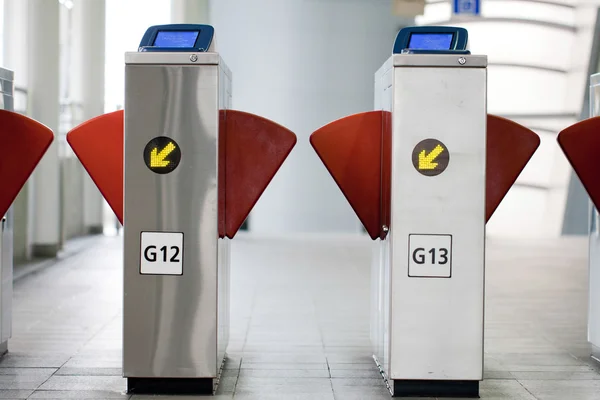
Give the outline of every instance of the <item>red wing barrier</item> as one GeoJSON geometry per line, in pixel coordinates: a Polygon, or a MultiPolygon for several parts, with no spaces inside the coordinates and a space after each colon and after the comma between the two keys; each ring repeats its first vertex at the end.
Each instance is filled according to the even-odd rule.
{"type": "Polygon", "coordinates": [[[67,135],[67,140],[71,147],[121,223],[123,223],[123,175],[124,139],[123,133],[124,127],[124,111],[120,110],[93,118],[72,129],[67,135]]]}
{"type": "Polygon", "coordinates": [[[373,111],[353,115],[340,119],[322,127],[311,135],[310,142],[316,152],[354,210],[365,228],[372,239],[382,237],[382,225],[386,224],[389,205],[389,200],[384,202],[382,188],[386,188],[385,192],[389,198],[390,178],[390,173],[382,174],[383,170],[387,171],[392,168],[389,162],[391,158],[391,113],[384,111],[373,111]],[[382,153],[390,153],[386,158],[387,162],[386,168],[382,168],[382,153]],[[382,207],[383,202],[388,207],[382,207]],[[381,210],[386,210],[385,216],[381,210]]]}
{"type": "Polygon", "coordinates": [[[229,110],[221,110],[220,115],[219,134],[220,148],[225,150],[220,152],[219,173],[220,178],[219,185],[220,190],[219,195],[219,236],[233,238],[266,188],[289,154],[296,143],[296,135],[289,130],[267,119],[251,114],[239,111],[229,110]],[[224,178],[225,185],[221,184],[224,178]]]}
{"type": "MultiPolygon", "coordinates": [[[[247,217],[249,213],[296,143],[296,136],[289,130],[264,118],[238,111],[222,110],[220,114],[219,130],[219,236],[233,238],[247,217]]],[[[117,111],[94,118],[76,127],[68,133],[67,140],[120,221],[123,224],[123,178],[124,130],[123,111],[117,111]]]]}
{"type": "MultiPolygon", "coordinates": [[[[372,239],[385,237],[386,233],[382,228],[390,224],[391,154],[391,113],[384,111],[373,111],[353,115],[337,120],[315,131],[310,138],[311,144],[361,221],[372,239]]],[[[540,139],[534,132],[512,121],[488,114],[487,123],[487,137],[486,222],[490,218],[539,145],[540,139]]]]}
{"type": "Polygon", "coordinates": [[[54,139],[54,135],[51,129],[36,121],[20,114],[10,111],[0,110],[0,136],[2,140],[4,150],[0,163],[0,180],[2,187],[0,194],[0,217],[6,214],[12,203],[54,139]]]}
{"type": "Polygon", "coordinates": [[[599,159],[598,152],[600,148],[600,117],[595,117],[579,122],[567,128],[560,132],[557,139],[559,144],[568,160],[587,192],[595,206],[599,208],[600,202],[600,190],[599,159]]]}
{"type": "Polygon", "coordinates": [[[540,142],[539,136],[532,131],[514,122],[504,118],[488,114],[487,123],[486,196],[486,223],[490,218],[516,180],[539,146],[540,142]]]}

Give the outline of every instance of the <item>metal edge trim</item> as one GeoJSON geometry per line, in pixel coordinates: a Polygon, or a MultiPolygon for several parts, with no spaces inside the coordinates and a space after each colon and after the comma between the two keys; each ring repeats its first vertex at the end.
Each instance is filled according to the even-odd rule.
{"type": "Polygon", "coordinates": [[[434,54],[395,54],[393,57],[393,67],[444,67],[467,68],[486,68],[488,64],[487,56],[483,55],[452,55],[446,54],[442,55],[434,54]],[[458,59],[463,59],[466,61],[463,65],[459,63],[458,59]]]}
{"type": "Polygon", "coordinates": [[[125,64],[128,65],[208,65],[217,65],[221,64],[221,59],[218,53],[205,53],[183,52],[166,52],[162,53],[156,52],[127,52],[125,55],[125,64]],[[191,61],[194,57],[196,61],[191,61]]]}

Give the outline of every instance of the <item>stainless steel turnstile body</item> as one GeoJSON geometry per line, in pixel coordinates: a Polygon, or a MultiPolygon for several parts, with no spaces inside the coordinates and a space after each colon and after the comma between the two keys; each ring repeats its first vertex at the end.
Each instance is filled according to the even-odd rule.
{"type": "MultiPolygon", "coordinates": [[[[481,56],[395,54],[385,63],[375,76],[375,110],[392,111],[391,162],[391,221],[387,238],[373,243],[371,336],[374,356],[393,394],[401,394],[405,388],[427,382],[467,385],[476,390],[483,374],[485,199],[487,57],[481,56]],[[418,170],[414,163],[421,142],[426,139],[436,139],[450,158],[446,169],[437,176],[428,176],[418,170]]],[[[431,154],[432,148],[425,148],[423,155],[431,154]]]]}
{"type": "MultiPolygon", "coordinates": [[[[12,307],[13,285],[13,207],[11,206],[7,212],[6,215],[2,216],[0,240],[0,354],[6,353],[8,349],[8,341],[12,334],[12,307]]],[[[14,76],[13,72],[4,68],[0,68],[0,81],[1,101],[0,108],[10,111],[14,111],[14,87],[13,89],[14,76]]]]}
{"type": "Polygon", "coordinates": [[[217,53],[200,53],[138,52],[126,54],[125,88],[124,205],[124,298],[123,375],[129,379],[190,378],[217,378],[225,356],[229,330],[229,241],[218,236],[218,154],[219,111],[231,107],[231,73],[217,53]],[[182,260],[180,273],[159,270],[146,273],[140,268],[145,235],[156,233],[180,235],[183,247],[180,254],[182,260]],[[145,147],[154,137],[169,137],[177,143],[181,152],[181,161],[175,170],[166,174],[153,173],[145,164],[143,153],[145,147]]]}
{"type": "MultiPolygon", "coordinates": [[[[591,201],[589,201],[590,212],[589,239],[589,293],[588,316],[588,340],[592,346],[592,357],[600,362],[600,230],[599,226],[600,220],[600,215],[597,209],[591,201]]],[[[591,75],[590,82],[590,117],[600,116],[600,74],[591,75]]]]}

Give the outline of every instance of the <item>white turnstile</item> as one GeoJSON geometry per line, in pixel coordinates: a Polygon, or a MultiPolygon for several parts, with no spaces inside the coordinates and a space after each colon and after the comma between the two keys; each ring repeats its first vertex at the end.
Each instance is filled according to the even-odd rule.
{"type": "MultiPolygon", "coordinates": [[[[600,215],[597,209],[591,201],[589,201],[590,214],[589,229],[589,293],[588,316],[588,340],[592,346],[592,357],[600,362],[600,230],[599,226],[600,220],[600,215]]],[[[595,117],[600,116],[600,74],[591,75],[590,82],[590,117],[595,117]]]]}
{"type": "MultiPolygon", "coordinates": [[[[8,341],[12,334],[12,306],[13,284],[13,207],[11,206],[3,217],[1,222],[0,245],[0,354],[5,354],[8,350],[8,341]]],[[[0,109],[10,111],[14,111],[13,85],[14,79],[14,75],[12,71],[0,67],[0,80],[1,102],[0,109]]]]}

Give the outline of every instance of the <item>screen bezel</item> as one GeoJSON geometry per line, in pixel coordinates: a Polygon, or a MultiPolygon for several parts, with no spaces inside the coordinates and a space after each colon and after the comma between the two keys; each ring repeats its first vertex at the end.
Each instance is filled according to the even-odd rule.
{"type": "Polygon", "coordinates": [[[446,51],[454,49],[455,44],[456,40],[456,33],[452,32],[428,32],[422,31],[424,32],[410,32],[408,39],[407,45],[407,49],[415,50],[436,51],[446,51]],[[410,47],[411,42],[414,35],[431,35],[435,36],[444,35],[451,35],[451,40],[448,49],[421,49],[410,47]]]}
{"type": "Polygon", "coordinates": [[[396,37],[393,48],[393,54],[402,54],[404,50],[412,50],[418,52],[430,53],[451,52],[460,51],[462,52],[467,51],[468,33],[466,28],[446,26],[419,26],[415,27],[407,27],[400,30],[396,37]],[[408,44],[413,33],[436,34],[453,34],[453,39],[449,50],[423,50],[409,49],[408,44]]]}
{"type": "Polygon", "coordinates": [[[214,36],[214,29],[211,25],[197,24],[168,24],[166,25],[158,25],[149,27],[145,33],[139,45],[139,51],[182,51],[207,52],[211,47],[214,36]],[[195,31],[200,32],[193,47],[154,47],[153,45],[159,32],[163,31],[195,31]]]}

